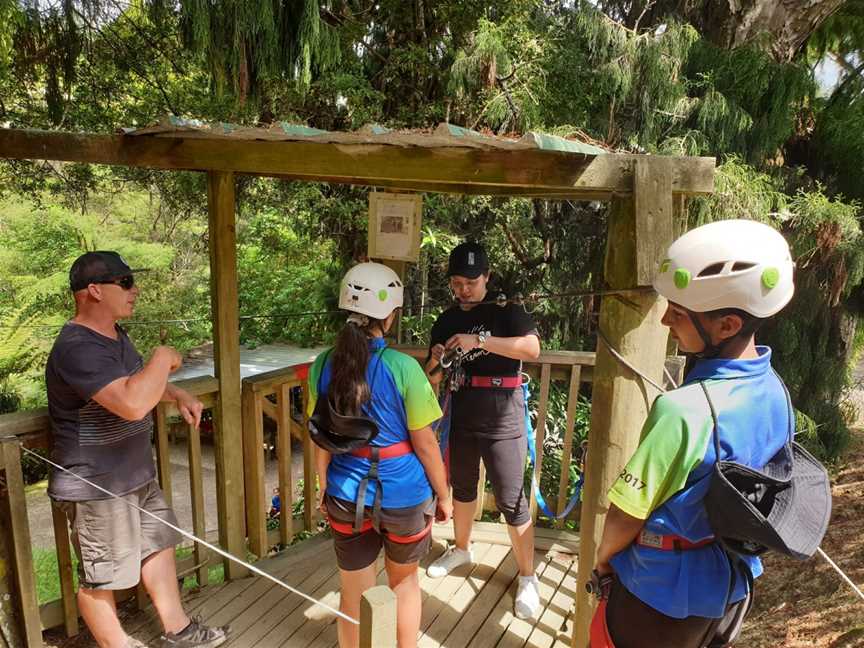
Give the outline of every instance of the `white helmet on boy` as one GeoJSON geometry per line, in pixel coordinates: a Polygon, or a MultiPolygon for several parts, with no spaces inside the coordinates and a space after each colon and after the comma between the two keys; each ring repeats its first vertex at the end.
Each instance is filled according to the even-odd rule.
{"type": "Polygon", "coordinates": [[[399,277],[390,267],[377,263],[367,262],[356,265],[349,270],[342,279],[339,300],[339,308],[377,319],[384,319],[395,309],[403,306],[403,285],[399,277]]]}
{"type": "Polygon", "coordinates": [[[788,244],[780,233],[766,224],[749,220],[723,220],[700,226],[684,234],[672,243],[654,281],[654,288],[667,299],[695,312],[704,312],[735,307],[758,318],[766,318],[779,312],[791,299],[794,293],[793,274],[794,265],[788,244]]]}

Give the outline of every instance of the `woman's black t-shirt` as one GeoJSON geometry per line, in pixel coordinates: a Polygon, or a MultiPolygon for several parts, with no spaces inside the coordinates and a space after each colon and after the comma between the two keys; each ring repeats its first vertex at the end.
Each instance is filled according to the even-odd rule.
{"type": "MultiPolygon", "coordinates": [[[[524,403],[521,389],[484,388],[472,388],[465,386],[453,394],[451,404],[451,425],[455,431],[475,434],[489,438],[514,438],[524,434],[524,403]]],[[[430,348],[437,344],[444,344],[454,334],[477,334],[483,331],[486,336],[503,337],[521,337],[527,335],[539,335],[534,322],[523,306],[509,303],[504,307],[492,303],[475,305],[471,310],[462,310],[457,304],[443,312],[433,325],[430,336],[430,348]]],[[[521,361],[490,353],[482,349],[474,349],[463,357],[461,365],[467,376],[517,376],[521,369],[521,361]]]]}

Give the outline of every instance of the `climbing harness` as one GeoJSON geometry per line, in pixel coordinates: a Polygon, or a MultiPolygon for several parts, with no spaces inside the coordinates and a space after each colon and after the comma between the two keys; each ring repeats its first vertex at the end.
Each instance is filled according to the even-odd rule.
{"type": "Polygon", "coordinates": [[[32,451],[21,444],[17,437],[10,435],[9,436],[0,437],[0,440],[14,440],[19,443],[19,448],[28,455],[56,469],[66,473],[112,498],[124,502],[137,511],[172,529],[184,537],[205,547],[224,558],[244,567],[254,573],[299,596],[316,605],[324,608],[341,618],[358,626],[360,622],[325,603],[310,596],[255,566],[230,554],[218,547],[196,536],[144,509],[114,493],[32,451]]]}
{"type": "MultiPolygon", "coordinates": [[[[326,450],[333,452],[330,448],[335,447],[337,451],[333,454],[347,454],[370,461],[370,465],[364,477],[360,480],[355,501],[355,518],[353,528],[349,533],[359,534],[374,528],[376,532],[380,532],[381,503],[383,496],[383,485],[380,479],[379,470],[380,461],[399,457],[413,453],[413,447],[408,440],[384,446],[373,445],[371,441],[378,435],[378,426],[371,418],[364,416],[343,416],[336,414],[329,396],[316,402],[315,412],[309,421],[310,435],[315,442],[326,450]],[[366,494],[370,483],[374,483],[376,487],[373,502],[371,520],[365,518],[365,506],[366,494]],[[326,401],[329,412],[322,406],[326,401]]],[[[370,394],[374,394],[374,386],[386,347],[376,351],[373,359],[375,363],[369,388],[370,394]]],[[[325,356],[322,362],[317,384],[318,394],[322,394],[324,368],[329,356],[325,356]]],[[[342,525],[329,519],[332,529],[344,534],[342,525]]]]}

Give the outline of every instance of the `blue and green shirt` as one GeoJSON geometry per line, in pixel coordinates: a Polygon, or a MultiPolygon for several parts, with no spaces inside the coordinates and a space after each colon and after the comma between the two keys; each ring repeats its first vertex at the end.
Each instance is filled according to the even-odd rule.
{"type": "MultiPolygon", "coordinates": [[[[386,340],[374,337],[370,342],[370,360],[367,366],[366,378],[371,390],[371,399],[363,407],[363,413],[378,424],[380,431],[370,445],[382,447],[409,440],[409,430],[420,430],[443,416],[437,399],[422,368],[414,358],[386,347],[386,340]]],[[[414,453],[379,461],[379,474],[383,487],[382,508],[402,508],[415,506],[431,498],[432,490],[422,464],[414,453]]],[[[355,502],[360,481],[365,477],[370,466],[370,460],[348,454],[332,455],[327,474],[327,494],[345,500],[355,502]]],[[[326,394],[331,378],[332,353],[324,353],[318,356],[310,369],[308,380],[309,399],[307,413],[312,416],[318,397],[326,394]]],[[[377,485],[370,481],[366,494],[366,506],[373,506],[377,485]]]]}
{"type": "MultiPolygon", "coordinates": [[[[644,425],[639,447],[609,491],[609,500],[628,515],[645,520],[645,531],[661,535],[675,534],[695,543],[713,536],[703,502],[717,458],[712,440],[713,422],[708,403],[698,382],[705,381],[717,411],[721,458],[761,469],[788,442],[791,413],[783,385],[770,366],[771,350],[761,345],[756,359],[715,359],[698,361],[686,378],[684,385],[657,398],[644,425]]],[[[736,573],[731,597],[729,591],[731,566],[725,554],[715,542],[700,548],[681,551],[666,551],[634,544],[614,556],[611,563],[623,585],[640,600],[666,615],[677,619],[689,616],[723,617],[726,603],[744,599],[747,586],[743,573],[736,573]]],[[[755,579],[762,573],[761,561],[755,557],[745,558],[755,579]]]]}

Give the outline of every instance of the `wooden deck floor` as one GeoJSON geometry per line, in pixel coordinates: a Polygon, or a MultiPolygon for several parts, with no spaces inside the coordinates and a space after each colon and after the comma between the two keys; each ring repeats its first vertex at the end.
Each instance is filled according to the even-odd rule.
{"type": "MultiPolygon", "coordinates": [[[[425,567],[444,551],[445,542],[437,537],[430,555],[422,562],[421,581],[423,600],[420,647],[518,648],[523,646],[569,648],[572,623],[565,620],[573,604],[576,580],[576,563],[573,554],[554,550],[537,552],[538,573],[543,610],[534,623],[516,619],[511,612],[516,588],[517,567],[509,546],[487,541],[496,539],[494,533],[486,532],[474,544],[475,564],[458,569],[443,579],[430,579],[425,574],[425,567]]],[[[232,630],[230,646],[236,648],[335,648],[337,644],[335,616],[263,578],[251,577],[189,593],[184,596],[187,610],[212,625],[230,624],[232,630]]],[[[301,543],[282,555],[259,562],[258,566],[311,596],[338,607],[338,574],[331,542],[325,535],[301,543]]],[[[150,608],[136,613],[122,621],[128,632],[146,645],[158,645],[160,630],[154,611],[150,608]]],[[[384,584],[383,559],[379,559],[379,582],[384,584]]]]}

